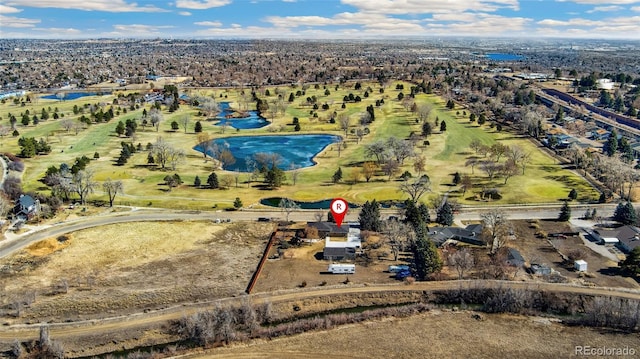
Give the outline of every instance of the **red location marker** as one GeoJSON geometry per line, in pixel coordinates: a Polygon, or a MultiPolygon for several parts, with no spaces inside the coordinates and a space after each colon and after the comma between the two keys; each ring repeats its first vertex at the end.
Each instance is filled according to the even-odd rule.
{"type": "Polygon", "coordinates": [[[348,202],[341,198],[336,198],[331,202],[330,209],[333,217],[338,227],[341,227],[342,222],[347,212],[348,208],[348,202]]]}

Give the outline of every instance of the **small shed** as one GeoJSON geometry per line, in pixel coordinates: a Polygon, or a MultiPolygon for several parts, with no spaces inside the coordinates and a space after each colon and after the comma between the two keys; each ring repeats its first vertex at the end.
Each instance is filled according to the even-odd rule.
{"type": "Polygon", "coordinates": [[[574,263],[574,265],[575,269],[579,272],[586,272],[587,270],[587,262],[583,260],[576,260],[574,263]]]}

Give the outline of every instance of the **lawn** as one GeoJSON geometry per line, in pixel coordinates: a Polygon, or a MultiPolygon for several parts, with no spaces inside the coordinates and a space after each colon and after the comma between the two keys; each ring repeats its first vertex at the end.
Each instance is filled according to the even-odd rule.
{"type": "MultiPolygon", "coordinates": [[[[117,122],[142,116],[143,107],[149,109],[149,105],[121,114],[108,123],[93,124],[78,133],[64,131],[57,120],[42,121],[37,125],[17,125],[20,135],[47,139],[53,148],[51,154],[25,160],[27,169],[22,175],[25,190],[47,190],[40,180],[49,166],[64,163],[71,165],[76,157],[84,155],[93,158],[95,151],[101,157],[89,164],[99,182],[108,178],[123,180],[125,193],[116,198],[117,204],[195,209],[228,208],[238,196],[246,206],[258,204],[262,197],[284,196],[306,201],[317,200],[340,196],[357,203],[373,199],[386,200],[403,198],[397,177],[406,170],[416,175],[411,157],[390,180],[379,168],[368,184],[361,173],[362,163],[373,159],[365,157],[365,146],[379,140],[385,140],[393,136],[405,139],[413,132],[420,134],[422,126],[416,122],[416,115],[405,109],[397,98],[399,92],[393,84],[381,93],[378,83],[364,83],[361,90],[355,90],[352,84],[343,84],[336,90],[334,85],[329,85],[330,94],[326,96],[324,86],[306,88],[303,95],[288,103],[289,93],[299,91],[302,87],[269,87],[271,96],[258,95],[271,102],[277,100],[277,92],[281,94],[288,105],[284,112],[268,118],[272,123],[264,128],[248,130],[222,129],[198,115],[198,109],[183,104],[174,114],[163,111],[164,117],[158,130],[139,126],[134,139],[119,137],[114,132],[117,122]],[[229,189],[219,190],[195,188],[192,184],[197,175],[203,183],[216,166],[192,148],[198,143],[193,128],[196,120],[200,120],[206,133],[213,137],[260,134],[325,133],[343,136],[346,147],[338,155],[337,144],[330,145],[315,158],[317,165],[300,170],[295,186],[289,172],[286,184],[278,190],[266,191],[257,182],[247,183],[248,174],[216,170],[221,180],[230,183],[229,189]],[[130,141],[143,147],[157,141],[158,137],[185,151],[187,159],[173,171],[147,166],[147,151],[134,154],[125,166],[116,166],[115,161],[120,154],[120,141],[130,141]],[[367,126],[371,132],[360,141],[351,132],[360,127],[359,120],[367,105],[374,105],[377,99],[385,102],[375,109],[375,121],[367,126]],[[350,126],[346,135],[338,123],[328,123],[333,112],[350,114],[350,126]],[[169,191],[163,183],[164,176],[174,173],[180,174],[184,184],[169,191]],[[182,129],[171,131],[170,123],[188,114],[191,118],[187,133],[182,129]],[[362,102],[350,102],[342,109],[343,98],[351,93],[362,97],[362,102]],[[337,168],[342,168],[343,180],[335,184],[330,180],[337,168]],[[305,98],[316,96],[319,109],[314,111],[305,98]],[[296,133],[291,123],[297,116],[302,130],[296,133]],[[368,87],[372,88],[367,98],[363,95],[368,87]],[[328,104],[329,110],[322,110],[322,104],[328,104]]],[[[434,133],[427,138],[429,145],[424,147],[421,139],[414,150],[426,160],[426,171],[432,182],[432,193],[424,198],[457,189],[451,185],[453,173],[470,174],[475,188],[463,195],[452,193],[463,204],[477,203],[474,193],[484,188],[498,188],[504,197],[499,203],[554,202],[565,197],[572,188],[576,188],[582,200],[595,200],[598,195],[581,177],[564,169],[527,139],[518,137],[505,131],[498,132],[487,124],[480,126],[470,123],[462,108],[446,109],[444,100],[434,95],[418,94],[416,104],[428,103],[434,108],[428,121],[446,121],[447,131],[441,134],[438,126],[434,126],[434,133]],[[475,155],[468,145],[474,138],[488,145],[498,141],[510,146],[516,145],[531,153],[531,162],[523,175],[515,175],[505,184],[502,178],[491,180],[476,166],[473,171],[464,164],[475,155]]],[[[110,107],[115,95],[87,97],[72,101],[40,100],[33,104],[15,105],[10,101],[0,106],[0,125],[9,127],[8,112],[14,113],[20,122],[19,114],[27,109],[39,115],[43,107],[58,108],[58,113],[74,120],[80,116],[72,113],[73,105],[104,103],[104,109],[110,107]]],[[[216,100],[238,103],[241,95],[238,89],[210,91],[190,91],[214,96],[216,100]]],[[[18,153],[17,139],[9,135],[1,139],[0,151],[18,153]]],[[[99,185],[91,199],[106,199],[99,185]]],[[[404,83],[405,95],[409,93],[410,83],[404,83]]]]}

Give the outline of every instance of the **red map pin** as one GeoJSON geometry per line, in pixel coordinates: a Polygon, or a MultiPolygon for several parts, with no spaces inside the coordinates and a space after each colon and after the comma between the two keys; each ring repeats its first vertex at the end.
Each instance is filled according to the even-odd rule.
{"type": "Polygon", "coordinates": [[[341,225],[348,209],[348,202],[341,198],[336,198],[331,202],[330,209],[333,217],[338,227],[341,227],[341,225]]]}

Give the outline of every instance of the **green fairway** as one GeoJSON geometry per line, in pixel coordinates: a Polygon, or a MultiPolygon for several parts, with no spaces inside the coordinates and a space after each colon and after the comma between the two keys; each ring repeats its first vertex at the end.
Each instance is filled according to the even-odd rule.
{"type": "MultiPolygon", "coordinates": [[[[48,155],[25,159],[26,169],[22,176],[24,189],[50,191],[39,181],[49,166],[64,163],[71,165],[76,157],[85,156],[92,158],[97,151],[100,157],[89,164],[98,182],[109,178],[123,180],[125,195],[116,197],[116,203],[143,206],[202,209],[230,207],[236,197],[240,197],[245,206],[257,205],[261,198],[279,196],[309,201],[341,196],[350,201],[361,203],[367,200],[394,200],[406,198],[399,190],[399,175],[406,171],[417,174],[413,167],[415,157],[409,157],[390,179],[379,166],[370,181],[366,182],[362,172],[362,162],[375,160],[366,156],[365,146],[392,138],[407,139],[411,133],[421,134],[421,124],[416,122],[417,115],[407,110],[397,98],[400,91],[395,89],[396,83],[380,92],[380,84],[364,83],[359,91],[350,83],[340,85],[337,91],[333,85],[307,88],[289,104],[289,94],[298,92],[302,87],[268,87],[271,96],[258,95],[272,105],[279,101],[276,92],[282,95],[286,108],[283,112],[265,113],[271,124],[259,129],[236,130],[231,128],[224,129],[197,115],[199,109],[183,104],[174,114],[163,110],[164,118],[158,129],[140,126],[143,108],[150,109],[148,104],[124,113],[128,106],[119,107],[111,104],[116,95],[83,98],[71,101],[40,100],[23,106],[8,101],[0,106],[1,125],[9,128],[8,114],[12,112],[18,119],[17,130],[24,136],[47,139],[53,151],[48,155]],[[297,183],[293,186],[292,172],[288,172],[285,185],[276,190],[266,191],[259,186],[261,178],[248,184],[249,174],[219,170],[215,164],[193,149],[197,142],[193,127],[196,120],[201,121],[204,132],[215,138],[225,136],[291,133],[328,133],[342,136],[347,147],[338,152],[337,144],[330,145],[315,158],[316,166],[297,170],[297,183]],[[60,124],[63,119],[41,121],[36,125],[21,126],[20,114],[29,109],[31,116],[51,107],[66,119],[77,121],[81,114],[73,115],[73,107],[99,103],[106,110],[112,106],[122,113],[107,123],[94,123],[75,134],[75,130],[65,131],[60,124]],[[147,143],[155,143],[159,137],[186,152],[186,160],[173,171],[147,166],[146,150],[133,154],[125,166],[115,166],[122,141],[140,143],[144,150],[147,143]],[[197,175],[204,184],[213,169],[229,188],[222,190],[195,188],[192,183],[197,175]],[[114,131],[118,122],[136,118],[139,126],[134,139],[117,136],[114,131]],[[375,121],[361,127],[359,120],[366,107],[375,104],[376,100],[385,102],[374,109],[375,121]],[[166,174],[178,173],[185,183],[169,192],[163,181],[166,174]],[[186,115],[191,116],[188,130],[171,131],[170,123],[186,115]],[[346,133],[338,122],[329,123],[334,114],[349,114],[350,124],[346,133]],[[332,175],[341,167],[344,176],[339,183],[332,183],[332,175]],[[360,96],[361,102],[347,102],[342,109],[343,98],[349,95],[360,96]],[[365,127],[371,132],[359,141],[354,132],[365,127]],[[301,130],[296,132],[291,124],[295,116],[299,119],[301,130]],[[317,111],[306,99],[313,96],[317,98],[317,111]],[[363,94],[371,86],[368,98],[363,94]]],[[[433,108],[428,121],[445,121],[447,128],[443,134],[434,122],[432,135],[418,140],[414,151],[425,159],[425,171],[432,181],[432,192],[423,199],[448,191],[462,204],[479,204],[479,191],[488,188],[497,188],[502,196],[501,203],[555,202],[565,197],[572,188],[576,189],[581,200],[595,200],[599,195],[581,177],[560,167],[555,161],[525,138],[519,138],[505,131],[498,132],[487,124],[479,126],[461,114],[464,109],[446,110],[444,100],[434,95],[418,94],[415,104],[430,104],[433,108]],[[477,156],[468,146],[475,139],[488,146],[498,141],[509,146],[517,145],[531,155],[531,160],[525,171],[510,178],[506,184],[500,175],[492,180],[477,166],[473,169],[464,163],[477,156]],[[454,172],[470,175],[474,187],[462,195],[451,183],[454,172]]],[[[215,94],[216,99],[238,103],[241,96],[237,89],[200,91],[201,94],[215,94]]],[[[0,139],[1,152],[19,152],[16,138],[9,134],[0,139]]],[[[89,199],[106,199],[99,186],[89,199]]],[[[411,84],[403,83],[407,96],[411,84]]],[[[255,102],[248,105],[255,110],[255,102]]]]}

